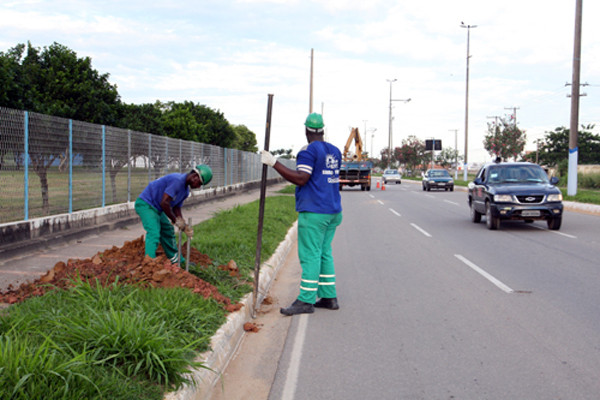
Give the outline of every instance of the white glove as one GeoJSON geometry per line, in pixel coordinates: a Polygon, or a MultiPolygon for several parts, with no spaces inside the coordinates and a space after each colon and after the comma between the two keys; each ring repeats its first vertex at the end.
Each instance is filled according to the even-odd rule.
{"type": "Polygon", "coordinates": [[[182,217],[177,217],[175,222],[175,226],[181,231],[183,231],[185,230],[187,225],[182,217]]]}
{"type": "Polygon", "coordinates": [[[187,225],[185,226],[184,232],[188,238],[192,238],[193,236],[193,228],[191,226],[187,225]]]}
{"type": "Polygon", "coordinates": [[[265,150],[261,150],[261,162],[271,167],[275,165],[277,161],[275,157],[269,152],[265,150]]]}

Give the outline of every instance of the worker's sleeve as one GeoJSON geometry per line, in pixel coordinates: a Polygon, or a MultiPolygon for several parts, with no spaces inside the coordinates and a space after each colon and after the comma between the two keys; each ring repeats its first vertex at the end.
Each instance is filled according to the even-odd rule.
{"type": "Polygon", "coordinates": [[[315,155],[309,150],[311,150],[310,146],[304,148],[298,153],[297,158],[296,169],[299,171],[305,172],[312,176],[313,170],[315,163],[315,155]]]}

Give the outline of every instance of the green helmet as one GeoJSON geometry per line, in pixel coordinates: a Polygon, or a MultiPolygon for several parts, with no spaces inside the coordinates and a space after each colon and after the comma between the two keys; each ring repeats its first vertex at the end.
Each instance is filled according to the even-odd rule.
{"type": "Polygon", "coordinates": [[[306,128],[311,132],[316,133],[323,133],[324,124],[323,119],[321,114],[315,113],[310,113],[306,119],[305,124],[306,128]]]}
{"type": "Polygon", "coordinates": [[[200,178],[201,182],[202,185],[206,185],[212,180],[213,174],[211,169],[208,165],[200,164],[193,168],[193,172],[197,173],[200,178]]]}

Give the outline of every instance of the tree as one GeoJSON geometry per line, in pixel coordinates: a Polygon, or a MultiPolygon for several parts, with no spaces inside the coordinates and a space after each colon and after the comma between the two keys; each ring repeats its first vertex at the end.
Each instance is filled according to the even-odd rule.
{"type": "Polygon", "coordinates": [[[166,136],[210,144],[217,146],[231,148],[235,141],[236,135],[232,127],[221,112],[212,109],[204,105],[194,103],[189,101],[181,103],[159,103],[158,105],[163,111],[163,122],[166,136]]]}
{"type": "Polygon", "coordinates": [[[284,159],[294,159],[295,157],[292,153],[293,150],[291,149],[279,149],[272,151],[272,153],[273,155],[277,155],[284,159]]]}
{"type": "Polygon", "coordinates": [[[523,151],[526,143],[526,136],[524,131],[522,131],[513,123],[501,118],[499,123],[488,123],[488,133],[485,137],[483,142],[485,150],[491,155],[497,158],[507,159],[512,158],[516,161],[523,151]]]}
{"type": "Polygon", "coordinates": [[[251,130],[244,125],[233,125],[233,130],[235,134],[235,142],[234,140],[233,148],[240,150],[254,153],[258,151],[256,136],[251,130]]]}
{"type": "Polygon", "coordinates": [[[425,143],[413,135],[410,136],[402,141],[402,145],[397,153],[398,161],[405,166],[405,169],[412,171],[425,168],[430,157],[425,151],[425,143]]]}
{"type": "Polygon", "coordinates": [[[63,125],[59,131],[49,122],[51,117],[41,115],[45,114],[93,123],[111,125],[117,121],[117,109],[120,99],[115,86],[108,82],[109,74],[100,74],[92,68],[90,57],[78,58],[75,52],[57,43],[43,49],[35,48],[28,42],[27,47],[22,43],[5,53],[0,53],[0,76],[10,81],[1,83],[0,103],[7,107],[30,111],[30,128],[29,153],[32,169],[40,179],[43,213],[48,214],[50,210],[47,171],[54,162],[65,156],[67,145],[64,133],[69,130],[63,125]]]}
{"type": "MultiPolygon", "coordinates": [[[[555,167],[562,161],[568,159],[569,147],[570,130],[564,127],[557,127],[554,131],[546,132],[545,138],[540,142],[537,155],[539,163],[555,167]]],[[[582,125],[578,133],[578,164],[596,164],[600,163],[600,135],[591,132],[594,128],[593,124],[588,125],[582,125]]],[[[535,161],[536,154],[532,153],[527,156],[528,160],[535,161]]]]}
{"type": "Polygon", "coordinates": [[[453,165],[458,161],[460,161],[464,158],[458,154],[458,150],[453,149],[449,147],[446,147],[442,149],[441,153],[437,155],[435,159],[437,164],[438,164],[444,168],[448,168],[453,165]]]}

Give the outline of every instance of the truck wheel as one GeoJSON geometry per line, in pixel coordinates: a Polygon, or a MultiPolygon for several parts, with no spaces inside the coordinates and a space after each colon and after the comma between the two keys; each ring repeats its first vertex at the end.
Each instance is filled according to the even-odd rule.
{"type": "Polygon", "coordinates": [[[339,186],[339,191],[343,191],[342,190],[343,185],[341,183],[339,186]]]}
{"type": "Polygon", "coordinates": [[[494,217],[492,214],[491,207],[489,202],[487,202],[486,205],[486,224],[488,229],[491,230],[495,230],[499,229],[500,221],[499,217],[494,217]]]}
{"type": "Polygon", "coordinates": [[[367,186],[367,191],[370,191],[371,190],[371,186],[369,186],[371,185],[367,186]]]}
{"type": "Polygon", "coordinates": [[[562,220],[562,216],[558,216],[547,220],[547,223],[548,229],[553,230],[559,230],[561,226],[562,220]]]}
{"type": "Polygon", "coordinates": [[[481,220],[481,213],[478,212],[475,208],[474,202],[472,200],[470,206],[470,211],[471,221],[474,223],[479,223],[481,220]]]}
{"type": "Polygon", "coordinates": [[[361,191],[365,191],[366,190],[366,186],[365,185],[361,185],[361,191]]]}

